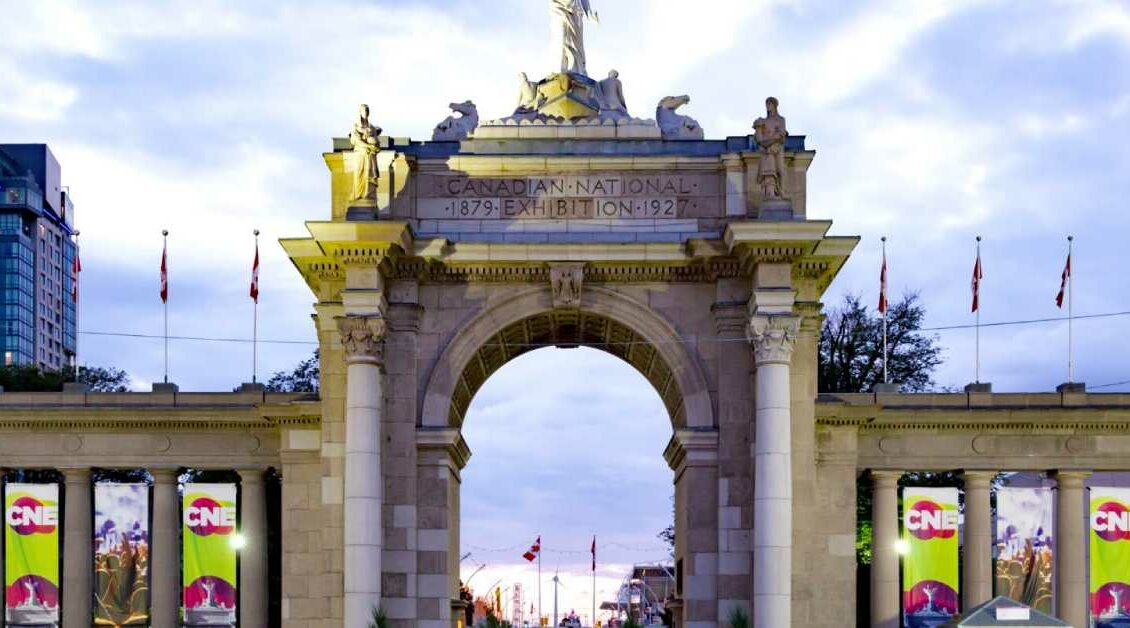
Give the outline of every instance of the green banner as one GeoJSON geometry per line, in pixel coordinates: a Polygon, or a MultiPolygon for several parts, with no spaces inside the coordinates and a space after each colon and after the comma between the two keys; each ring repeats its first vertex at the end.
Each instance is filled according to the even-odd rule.
{"type": "Polygon", "coordinates": [[[1091,487],[1089,526],[1090,550],[1090,611],[1096,628],[1112,628],[1126,626],[1130,621],[1130,489],[1091,487]]]}
{"type": "Polygon", "coordinates": [[[183,563],[182,584],[183,588],[184,626],[234,627],[236,622],[237,594],[237,551],[235,542],[238,528],[237,489],[236,484],[215,484],[189,483],[184,486],[182,515],[183,563]]]}
{"type": "Polygon", "coordinates": [[[59,569],[60,549],[59,488],[57,484],[33,484],[9,483],[5,490],[5,618],[8,625],[58,626],[60,612],[59,569]]]}
{"type": "Polygon", "coordinates": [[[903,492],[903,536],[906,551],[903,566],[903,598],[904,626],[915,628],[941,624],[958,612],[959,569],[958,564],[958,531],[959,523],[958,492],[957,488],[930,488],[904,487],[903,492]]]}

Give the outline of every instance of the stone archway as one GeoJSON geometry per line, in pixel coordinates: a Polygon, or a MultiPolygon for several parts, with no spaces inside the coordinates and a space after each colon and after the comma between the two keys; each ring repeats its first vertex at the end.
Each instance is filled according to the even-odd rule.
{"type": "Polygon", "coordinates": [[[653,385],[667,408],[673,429],[712,429],[716,427],[713,406],[702,366],[680,342],[678,333],[673,325],[651,309],[613,290],[594,287],[586,289],[581,308],[553,308],[551,292],[547,289],[529,290],[485,309],[459,330],[447,344],[434,365],[424,393],[420,423],[424,427],[459,427],[473,395],[492,373],[514,357],[543,346],[586,346],[603,350],[631,364],[653,385]]]}
{"type": "MultiPolygon", "coordinates": [[[[677,589],[681,587],[684,571],[691,580],[713,578],[702,565],[715,560],[718,516],[717,425],[707,376],[693,345],[662,314],[631,297],[606,287],[585,287],[579,308],[555,308],[551,289],[544,287],[523,290],[488,303],[464,323],[457,325],[435,359],[422,394],[418,444],[419,476],[427,479],[432,499],[444,502],[441,510],[425,507],[427,515],[443,514],[443,520],[434,522],[437,528],[417,531],[427,538],[441,537],[447,563],[440,565],[451,599],[457,598],[459,582],[460,473],[470,453],[463,443],[461,430],[466,411],[475,393],[490,376],[510,360],[535,349],[550,346],[585,346],[601,350],[627,362],[649,381],[666,407],[673,434],[664,456],[674,473],[677,589]]],[[[717,606],[717,591],[707,585],[694,593],[702,598],[695,610],[699,616],[717,606]]]]}

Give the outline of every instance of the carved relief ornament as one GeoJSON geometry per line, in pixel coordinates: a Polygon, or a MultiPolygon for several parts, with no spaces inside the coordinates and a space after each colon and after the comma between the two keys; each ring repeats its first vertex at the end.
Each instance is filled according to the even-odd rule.
{"type": "Polygon", "coordinates": [[[384,318],[379,316],[347,316],[337,318],[338,327],[341,337],[347,363],[366,362],[381,364],[383,360],[384,339],[387,331],[387,324],[384,318]]]}
{"type": "Polygon", "coordinates": [[[550,279],[554,308],[580,308],[581,292],[584,275],[584,263],[551,263],[550,268],[550,279]]]}
{"type": "Polygon", "coordinates": [[[800,325],[800,317],[788,315],[754,315],[750,319],[747,329],[747,338],[753,346],[756,365],[778,363],[789,364],[800,325]]]}

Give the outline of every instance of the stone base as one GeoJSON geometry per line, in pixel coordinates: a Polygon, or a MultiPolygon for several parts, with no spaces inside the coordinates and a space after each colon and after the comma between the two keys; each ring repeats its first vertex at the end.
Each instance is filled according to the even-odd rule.
{"type": "Polygon", "coordinates": [[[791,201],[784,199],[763,200],[758,203],[758,219],[763,220],[780,221],[793,220],[794,216],[793,207],[791,201]]]}
{"type": "Polygon", "coordinates": [[[84,394],[89,392],[89,387],[87,384],[79,382],[64,382],[62,392],[66,394],[84,394]]]}
{"type": "Polygon", "coordinates": [[[992,393],[992,384],[987,382],[968,383],[963,389],[967,393],[992,393]]]}
{"type": "Polygon", "coordinates": [[[1056,386],[1056,392],[1061,393],[1086,393],[1086,384],[1082,382],[1066,382],[1056,386]]]}
{"type": "Polygon", "coordinates": [[[347,208],[346,213],[346,221],[372,221],[377,219],[378,210],[375,202],[371,205],[354,205],[347,208]]]}
{"type": "Polygon", "coordinates": [[[240,384],[236,392],[243,393],[265,393],[265,385],[258,382],[251,383],[245,382],[240,384]]]}
{"type": "Polygon", "coordinates": [[[152,383],[152,393],[164,393],[166,394],[179,392],[179,387],[175,383],[168,382],[164,383],[152,383]]]}
{"type": "Polygon", "coordinates": [[[892,382],[890,383],[876,383],[873,387],[872,392],[879,394],[896,394],[900,392],[900,384],[892,382]]]}
{"type": "Polygon", "coordinates": [[[600,106],[595,96],[598,83],[589,77],[573,73],[559,73],[550,76],[539,83],[538,94],[546,99],[538,108],[539,113],[569,120],[581,118],[589,118],[599,116],[600,106]]]}

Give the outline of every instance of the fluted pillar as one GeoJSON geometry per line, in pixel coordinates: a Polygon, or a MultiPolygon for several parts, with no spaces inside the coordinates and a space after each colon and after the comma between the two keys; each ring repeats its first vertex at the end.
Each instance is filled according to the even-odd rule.
{"type": "Polygon", "coordinates": [[[173,469],[150,469],[153,479],[153,503],[150,551],[151,618],[150,626],[178,626],[181,591],[179,580],[180,570],[180,559],[177,478],[177,472],[173,469]]]}
{"type": "Polygon", "coordinates": [[[871,575],[871,628],[900,628],[901,598],[899,575],[900,557],[896,549],[899,538],[898,483],[903,471],[872,471],[872,552],[871,575]]]}
{"type": "Polygon", "coordinates": [[[263,471],[259,469],[240,469],[239,473],[241,490],[240,532],[246,543],[240,553],[239,571],[240,597],[239,611],[241,628],[267,628],[269,620],[268,595],[268,544],[266,499],[264,488],[263,471]]]}
{"type": "Polygon", "coordinates": [[[385,320],[378,316],[345,316],[337,319],[347,365],[346,426],[344,493],[344,556],[345,626],[366,626],[373,610],[381,605],[381,564],[383,539],[382,512],[383,477],[381,470],[380,428],[383,411],[382,369],[383,359],[383,340],[386,329],[385,320]]]}
{"type": "Polygon", "coordinates": [[[1059,471],[1052,474],[1057,483],[1056,510],[1056,550],[1055,554],[1056,610],[1058,617],[1072,625],[1082,627],[1088,626],[1088,594],[1085,545],[1086,533],[1084,523],[1087,513],[1087,507],[1084,496],[1084,482],[1091,472],[1075,471],[1059,471]]]}
{"type": "Polygon", "coordinates": [[[93,568],[92,523],[93,516],[92,505],[91,468],[64,468],[63,472],[65,479],[65,499],[64,504],[63,539],[62,610],[63,628],[88,628],[92,622],[92,580],[93,568]]]}
{"type": "Polygon", "coordinates": [[[792,540],[791,403],[790,362],[799,326],[799,318],[789,315],[753,315],[750,320],[748,335],[753,346],[756,369],[755,441],[754,454],[754,583],[753,616],[755,626],[791,626],[792,540]]]}
{"type": "Polygon", "coordinates": [[[968,471],[963,471],[965,506],[964,550],[963,554],[964,576],[962,600],[964,611],[992,599],[992,537],[991,528],[990,485],[996,475],[996,471],[968,471]]]}

